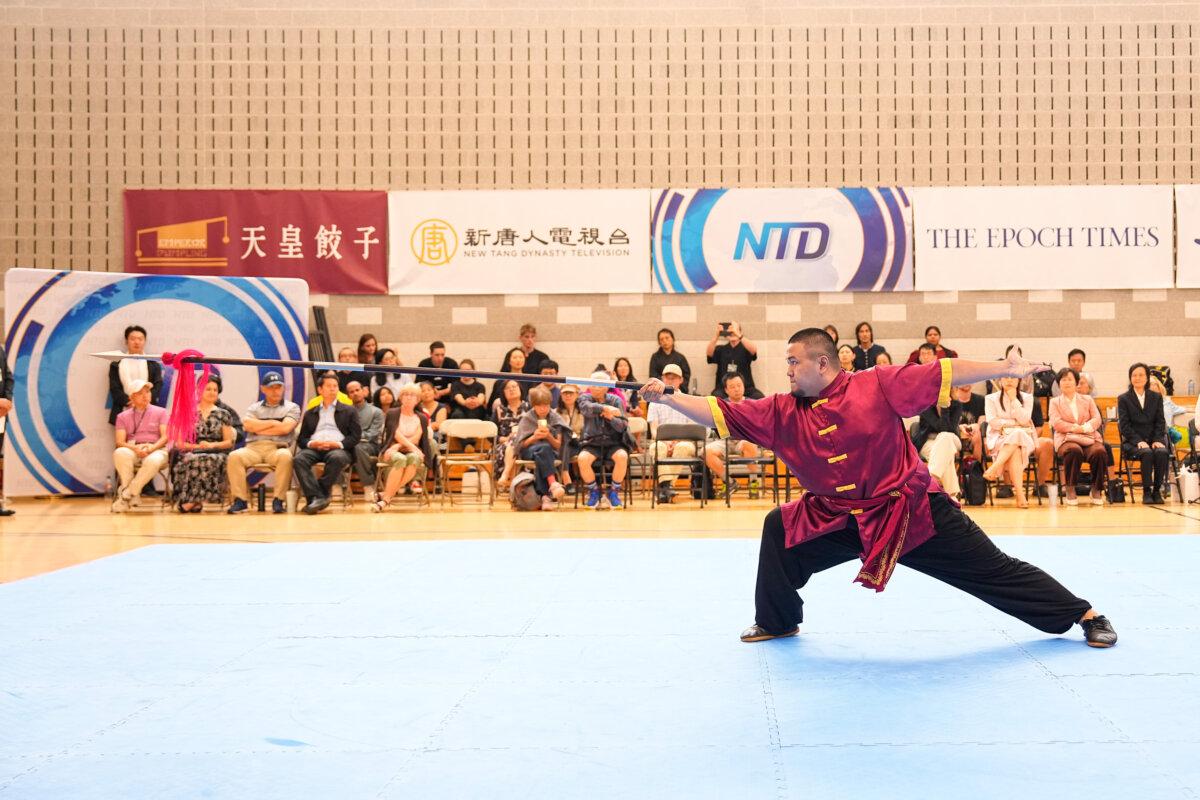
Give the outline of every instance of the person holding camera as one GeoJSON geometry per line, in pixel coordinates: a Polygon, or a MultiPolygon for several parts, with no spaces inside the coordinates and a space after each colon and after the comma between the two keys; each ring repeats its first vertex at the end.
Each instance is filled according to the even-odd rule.
{"type": "Polygon", "coordinates": [[[757,346],[743,336],[740,324],[735,321],[719,323],[715,334],[706,349],[707,363],[717,365],[715,386],[712,395],[725,399],[725,375],[738,373],[743,379],[746,397],[756,399],[763,397],[763,393],[755,387],[751,369],[752,362],[757,359],[757,346]],[[723,338],[724,344],[718,344],[723,338]]]}

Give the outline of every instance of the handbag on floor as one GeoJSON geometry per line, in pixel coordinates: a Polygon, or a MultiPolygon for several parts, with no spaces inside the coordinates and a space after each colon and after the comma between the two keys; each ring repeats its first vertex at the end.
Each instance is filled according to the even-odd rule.
{"type": "Polygon", "coordinates": [[[987,489],[982,466],[980,462],[974,459],[963,459],[960,481],[962,492],[963,500],[967,505],[980,506],[985,502],[987,489]]]}
{"type": "Polygon", "coordinates": [[[1124,482],[1119,478],[1108,480],[1106,488],[1106,494],[1108,503],[1112,504],[1125,503],[1125,497],[1124,482]]]}

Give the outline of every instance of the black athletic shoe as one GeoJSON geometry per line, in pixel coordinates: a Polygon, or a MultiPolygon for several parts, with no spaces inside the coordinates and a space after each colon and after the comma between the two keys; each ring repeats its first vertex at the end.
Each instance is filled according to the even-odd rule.
{"type": "Polygon", "coordinates": [[[229,514],[237,514],[244,513],[250,509],[246,501],[239,498],[235,498],[226,512],[229,514]]]}
{"type": "Polygon", "coordinates": [[[1079,623],[1083,629],[1087,645],[1091,647],[1104,648],[1110,647],[1116,644],[1118,637],[1110,622],[1104,616],[1100,615],[1079,623]]]}
{"type": "Polygon", "coordinates": [[[798,626],[788,631],[780,633],[771,633],[756,624],[743,631],[740,636],[741,641],[748,643],[788,637],[794,636],[798,634],[798,626]]]}
{"type": "Polygon", "coordinates": [[[1153,492],[1152,499],[1154,504],[1165,504],[1165,500],[1163,495],[1161,491],[1156,490],[1153,492]]]}
{"type": "Polygon", "coordinates": [[[995,493],[996,498],[1001,499],[1006,499],[1013,498],[1014,496],[1012,487],[1007,485],[1001,485],[996,488],[995,493]]]}
{"type": "Polygon", "coordinates": [[[1148,505],[1154,504],[1155,501],[1151,492],[1143,492],[1142,503],[1148,505]]]}

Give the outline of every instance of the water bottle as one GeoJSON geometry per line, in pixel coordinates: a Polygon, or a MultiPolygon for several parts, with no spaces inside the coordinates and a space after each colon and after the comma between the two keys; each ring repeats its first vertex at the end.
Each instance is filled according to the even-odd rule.
{"type": "Polygon", "coordinates": [[[1196,396],[1195,379],[1189,379],[1187,386],[1187,392],[1189,396],[1196,396]]]}
{"type": "Polygon", "coordinates": [[[105,483],[105,496],[108,501],[112,501],[114,498],[114,488],[113,483],[111,477],[107,477],[105,483]]]}

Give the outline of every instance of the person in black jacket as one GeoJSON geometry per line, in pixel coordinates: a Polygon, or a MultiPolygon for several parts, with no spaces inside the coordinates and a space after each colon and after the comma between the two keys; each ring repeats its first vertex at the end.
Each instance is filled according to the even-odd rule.
{"type": "MultiPolygon", "coordinates": [[[[13,407],[12,401],[13,377],[8,365],[6,352],[2,344],[0,344],[0,418],[7,417],[13,407]]],[[[16,512],[3,506],[3,496],[0,492],[0,517],[11,516],[16,512]]],[[[3,433],[0,433],[0,448],[3,444],[3,433]]]]}
{"type": "Polygon", "coordinates": [[[679,367],[683,377],[682,390],[686,391],[690,384],[691,370],[688,361],[684,355],[675,349],[675,337],[673,331],[667,328],[663,328],[658,331],[657,338],[659,345],[658,350],[651,356],[648,370],[651,378],[661,378],[663,367],[669,364],[674,364],[679,367]]]}
{"type": "Polygon", "coordinates": [[[1123,457],[1140,460],[1144,504],[1162,504],[1164,500],[1161,489],[1166,474],[1169,456],[1166,446],[1166,430],[1162,396],[1151,390],[1148,385],[1149,370],[1146,364],[1138,362],[1129,367],[1129,389],[1118,397],[1118,422],[1123,457]]]}
{"type": "MultiPolygon", "coordinates": [[[[913,435],[913,441],[922,459],[927,461],[930,474],[940,482],[948,495],[956,497],[960,492],[956,463],[956,457],[962,446],[959,430],[963,409],[962,405],[957,399],[951,399],[949,407],[939,408],[937,403],[920,414],[913,435]]],[[[932,343],[923,343],[918,350],[918,363],[927,364],[937,360],[936,349],[932,343]]]]}
{"type": "MultiPolygon", "coordinates": [[[[125,390],[125,386],[135,380],[148,380],[152,384],[150,404],[161,405],[159,401],[163,382],[161,364],[155,361],[136,359],[122,359],[111,364],[109,370],[110,404],[109,424],[115,424],[116,418],[129,404],[129,397],[125,390]]],[[[129,325],[124,332],[127,354],[144,354],[148,333],[139,325],[129,325]]]]}
{"type": "Polygon", "coordinates": [[[325,372],[316,386],[322,402],[306,411],[301,420],[297,444],[297,452],[293,460],[294,473],[306,498],[305,514],[317,514],[329,505],[333,485],[338,482],[343,471],[351,465],[355,448],[362,436],[357,410],[353,406],[337,403],[337,395],[339,391],[338,375],[333,372],[325,372]],[[324,473],[320,481],[315,477],[313,469],[316,463],[325,463],[324,473]]]}

